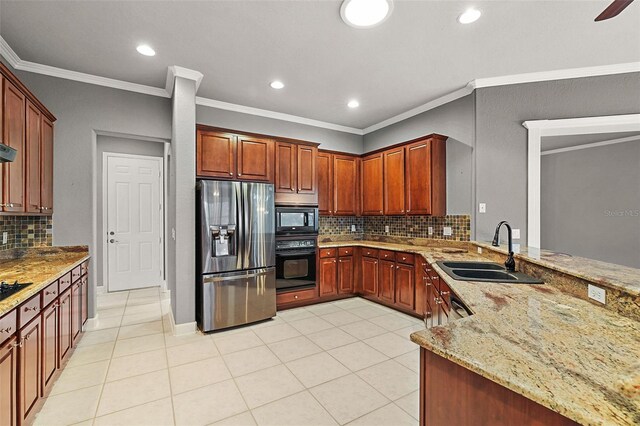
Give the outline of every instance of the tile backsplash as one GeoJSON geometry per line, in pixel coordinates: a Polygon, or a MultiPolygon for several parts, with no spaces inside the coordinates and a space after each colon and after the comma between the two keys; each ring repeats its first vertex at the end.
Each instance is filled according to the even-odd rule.
{"type": "Polygon", "coordinates": [[[443,217],[423,216],[376,216],[354,217],[341,217],[319,216],[319,235],[324,236],[342,236],[351,235],[355,239],[361,239],[365,235],[372,235],[393,236],[415,238],[429,238],[462,241],[470,241],[470,215],[448,215],[443,217]],[[451,227],[451,235],[444,235],[444,227],[451,227]],[[356,226],[356,232],[351,231],[352,224],[356,226]],[[389,226],[389,232],[385,233],[385,226],[389,226]],[[432,234],[428,233],[431,226],[432,234]]]}
{"type": "Polygon", "coordinates": [[[52,245],[52,218],[49,216],[0,216],[0,251],[23,248],[50,246],[52,245]],[[2,245],[2,237],[4,232],[7,232],[7,242],[2,245]]]}

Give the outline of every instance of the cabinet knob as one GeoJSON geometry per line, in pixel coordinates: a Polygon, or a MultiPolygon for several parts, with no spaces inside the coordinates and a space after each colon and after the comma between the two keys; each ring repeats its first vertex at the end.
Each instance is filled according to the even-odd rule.
{"type": "Polygon", "coordinates": [[[436,276],[432,276],[431,278],[432,280],[436,280],[440,277],[436,276]]]}
{"type": "Polygon", "coordinates": [[[294,295],[294,299],[298,299],[299,296],[298,295],[294,295]]]}
{"type": "Polygon", "coordinates": [[[396,266],[396,269],[399,269],[399,266],[396,266]]]}
{"type": "Polygon", "coordinates": [[[405,258],[403,255],[402,260],[406,260],[406,256],[405,258]]]}
{"type": "Polygon", "coordinates": [[[336,263],[336,260],[333,260],[333,263],[336,263]]]}
{"type": "Polygon", "coordinates": [[[36,307],[25,307],[24,310],[24,312],[35,311],[36,311],[40,308],[36,307]]]}
{"type": "Polygon", "coordinates": [[[228,173],[230,174],[228,175],[233,176],[233,173],[231,172],[228,173]]]}
{"type": "Polygon", "coordinates": [[[378,212],[383,213],[383,211],[381,210],[378,212]]]}
{"type": "Polygon", "coordinates": [[[445,291],[441,292],[441,295],[446,296],[444,295],[448,295],[451,293],[448,291],[445,291]]]}
{"type": "Polygon", "coordinates": [[[242,176],[242,174],[240,173],[238,173],[238,176],[242,176]]]}
{"type": "Polygon", "coordinates": [[[410,209],[407,209],[407,213],[410,212],[410,209]]]}

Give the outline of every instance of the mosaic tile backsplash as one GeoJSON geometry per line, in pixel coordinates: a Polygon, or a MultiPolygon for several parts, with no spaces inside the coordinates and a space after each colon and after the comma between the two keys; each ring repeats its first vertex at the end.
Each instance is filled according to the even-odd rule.
{"type": "Polygon", "coordinates": [[[15,249],[48,246],[52,246],[52,218],[49,216],[0,216],[0,251],[15,249]],[[7,244],[2,244],[2,233],[8,232],[7,244]]]}
{"type": "Polygon", "coordinates": [[[470,241],[471,225],[469,215],[448,215],[443,217],[423,216],[376,216],[354,217],[341,217],[319,216],[319,234],[326,236],[340,236],[351,235],[355,239],[362,239],[364,235],[381,235],[416,238],[429,238],[462,241],[470,241]],[[444,236],[444,227],[451,227],[452,235],[444,236]],[[351,231],[352,224],[356,226],[356,232],[351,231]],[[389,232],[385,233],[385,226],[389,226],[389,232]],[[428,233],[431,226],[432,234],[428,233]]]}

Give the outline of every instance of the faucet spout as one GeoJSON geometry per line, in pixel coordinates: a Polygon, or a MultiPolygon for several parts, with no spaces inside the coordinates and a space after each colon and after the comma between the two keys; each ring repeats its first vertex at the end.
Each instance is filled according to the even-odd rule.
{"type": "Polygon", "coordinates": [[[502,221],[497,225],[492,243],[492,246],[499,247],[499,239],[501,227],[504,225],[506,226],[508,234],[508,251],[509,253],[506,261],[505,262],[505,268],[511,272],[515,272],[515,264],[513,248],[512,235],[512,229],[507,221],[502,221]]]}

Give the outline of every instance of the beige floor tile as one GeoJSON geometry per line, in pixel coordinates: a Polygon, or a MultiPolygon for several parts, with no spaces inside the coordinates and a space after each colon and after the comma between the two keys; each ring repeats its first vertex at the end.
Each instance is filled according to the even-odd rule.
{"type": "Polygon", "coordinates": [[[356,322],[343,326],[341,326],[340,329],[359,339],[365,339],[379,335],[387,332],[387,330],[377,325],[372,323],[367,320],[364,320],[356,322]]]}
{"type": "Polygon", "coordinates": [[[398,362],[408,368],[415,372],[419,372],[420,364],[420,355],[419,348],[417,348],[412,351],[400,356],[393,358],[398,362]]]}
{"type": "Polygon", "coordinates": [[[349,312],[343,310],[339,312],[329,313],[331,314],[322,315],[321,318],[335,326],[340,326],[356,322],[361,320],[361,318],[349,312]]]}
{"type": "Polygon", "coordinates": [[[393,360],[390,360],[362,370],[356,374],[377,390],[391,400],[395,400],[407,395],[419,389],[419,375],[393,360]]]}
{"type": "Polygon", "coordinates": [[[252,330],[269,327],[276,325],[287,323],[283,319],[277,316],[275,316],[275,317],[255,323],[252,324],[247,326],[246,328],[252,330]]]}
{"type": "Polygon", "coordinates": [[[77,347],[74,351],[66,367],[73,367],[111,359],[112,354],[116,341],[98,344],[77,347]]]}
{"type": "Polygon", "coordinates": [[[276,400],[304,390],[303,386],[289,370],[283,365],[280,365],[258,371],[235,379],[238,387],[243,396],[248,407],[252,409],[276,400]]]}
{"type": "Polygon", "coordinates": [[[219,356],[219,353],[211,339],[203,338],[195,342],[166,349],[169,366],[171,367],[196,361],[217,356],[219,356]]]}
{"type": "Polygon", "coordinates": [[[268,346],[282,362],[287,362],[321,352],[322,352],[322,349],[304,336],[300,336],[294,338],[270,344],[268,346]]]}
{"type": "Polygon", "coordinates": [[[84,333],[77,346],[80,347],[110,342],[114,342],[117,338],[118,333],[119,329],[116,328],[112,329],[108,329],[88,332],[84,333]]]}
{"type": "Polygon", "coordinates": [[[329,303],[324,303],[313,305],[308,306],[304,308],[314,314],[320,316],[337,312],[344,311],[340,307],[331,302],[327,302],[329,303]]]}
{"type": "Polygon", "coordinates": [[[325,330],[307,335],[308,338],[323,349],[325,350],[329,350],[337,347],[356,342],[356,338],[338,328],[335,327],[330,329],[325,330]]]}
{"type": "Polygon", "coordinates": [[[137,337],[154,334],[162,334],[164,331],[162,321],[155,321],[153,322],[149,322],[138,324],[128,325],[120,327],[120,331],[118,335],[119,340],[137,337]]]}
{"type": "Polygon", "coordinates": [[[256,424],[255,420],[250,411],[246,411],[246,412],[233,416],[211,424],[211,426],[255,426],[256,424]]]}
{"type": "Polygon", "coordinates": [[[181,335],[173,335],[169,328],[165,327],[165,331],[164,335],[166,347],[168,348],[173,347],[195,342],[200,340],[204,338],[209,338],[209,337],[199,332],[193,334],[181,335]]]}
{"type": "Polygon", "coordinates": [[[98,295],[97,299],[97,303],[98,309],[107,309],[118,308],[126,306],[127,301],[128,297],[128,292],[124,292],[122,293],[116,293],[102,294],[98,295]]]}
{"type": "Polygon", "coordinates": [[[108,371],[106,381],[109,382],[160,370],[167,368],[166,354],[163,348],[157,350],[130,355],[112,359],[108,371]]]}
{"type": "Polygon", "coordinates": [[[155,303],[136,305],[127,306],[123,315],[127,316],[128,315],[132,315],[146,313],[154,313],[159,315],[162,313],[161,306],[160,302],[153,302],[155,303]]]}
{"type": "Polygon", "coordinates": [[[332,324],[318,317],[315,316],[307,318],[298,320],[289,323],[297,330],[304,335],[310,334],[316,332],[331,328],[334,326],[332,324]]]}
{"type": "Polygon", "coordinates": [[[420,323],[417,323],[412,325],[408,327],[402,328],[393,332],[397,334],[402,337],[409,339],[411,334],[417,331],[420,331],[425,329],[425,324],[420,319],[420,323]]]}
{"type": "Polygon", "coordinates": [[[397,406],[395,404],[391,403],[359,418],[348,424],[353,425],[369,426],[373,425],[380,426],[418,426],[418,422],[397,406]]]}
{"type": "Polygon", "coordinates": [[[143,297],[147,297],[155,295],[159,295],[160,290],[160,286],[150,286],[152,287],[143,288],[139,289],[131,290],[129,292],[130,299],[143,297]]]}
{"type": "Polygon", "coordinates": [[[98,318],[105,318],[117,316],[123,316],[125,308],[124,306],[120,307],[104,309],[99,309],[97,310],[97,314],[98,318]]]}
{"type": "Polygon", "coordinates": [[[414,419],[419,420],[420,402],[419,394],[419,390],[411,393],[395,401],[396,404],[406,412],[411,415],[414,419]]]}
{"type": "Polygon", "coordinates": [[[221,354],[227,354],[255,347],[264,345],[264,343],[251,329],[240,333],[224,334],[219,335],[213,334],[212,338],[214,342],[221,354]]]}
{"type": "Polygon", "coordinates": [[[166,398],[170,396],[170,390],[169,379],[167,369],[145,374],[117,381],[105,383],[97,412],[97,417],[143,404],[160,399],[166,398]]]}
{"type": "Polygon", "coordinates": [[[140,324],[141,323],[158,321],[162,319],[162,316],[159,310],[156,312],[149,312],[127,315],[125,314],[122,318],[122,325],[140,324]]]}
{"type": "Polygon", "coordinates": [[[268,327],[260,328],[253,330],[256,334],[263,342],[267,344],[276,342],[288,339],[295,337],[300,336],[300,333],[289,324],[285,323],[281,324],[268,327]]]}
{"type": "Polygon", "coordinates": [[[257,371],[280,364],[279,359],[272,353],[268,347],[264,346],[258,347],[223,355],[224,360],[232,375],[236,377],[251,373],[257,371]]]}
{"type": "Polygon", "coordinates": [[[57,395],[48,397],[45,402],[41,410],[36,416],[34,424],[48,426],[67,425],[80,422],[94,417],[100,396],[102,385],[90,387],[57,395]]]}
{"type": "Polygon", "coordinates": [[[221,357],[215,357],[173,367],[169,369],[171,384],[171,388],[174,395],[223,381],[231,379],[231,375],[224,362],[221,357]]]}
{"type": "Polygon", "coordinates": [[[152,335],[137,337],[129,339],[119,340],[116,343],[113,355],[114,358],[117,357],[135,354],[164,348],[164,339],[163,335],[155,334],[157,335],[152,335]]]}
{"type": "Polygon", "coordinates": [[[300,426],[304,425],[315,426],[329,426],[338,424],[331,416],[308,391],[304,391],[262,406],[252,410],[258,425],[263,426],[300,426]]]}
{"type": "Polygon", "coordinates": [[[104,416],[95,419],[94,426],[174,426],[173,409],[171,397],[159,400],[127,409],[104,416]]]}
{"type": "Polygon", "coordinates": [[[110,361],[106,360],[75,367],[68,367],[63,370],[61,375],[55,383],[51,391],[50,395],[55,395],[71,391],[90,387],[104,383],[110,361]]]}
{"type": "Polygon", "coordinates": [[[324,383],[342,376],[349,374],[350,372],[346,367],[325,352],[321,353],[289,362],[286,365],[301,382],[308,388],[324,383]]]}
{"type": "Polygon", "coordinates": [[[372,318],[369,321],[384,328],[389,331],[394,331],[414,325],[415,323],[394,313],[389,313],[389,314],[372,318]]]}
{"type": "Polygon", "coordinates": [[[402,337],[394,333],[387,333],[364,340],[363,341],[367,344],[382,353],[390,357],[395,357],[412,351],[416,349],[417,345],[411,341],[406,337],[402,337]]]}
{"type": "Polygon", "coordinates": [[[307,318],[312,318],[316,316],[304,307],[300,308],[295,308],[277,312],[277,316],[287,322],[291,322],[296,321],[307,318]]]}
{"type": "Polygon", "coordinates": [[[233,380],[223,382],[211,385],[188,392],[173,396],[174,409],[176,422],[177,425],[186,425],[191,426],[206,425],[241,413],[246,411],[247,407],[240,393],[233,380]]]}
{"type": "Polygon", "coordinates": [[[129,307],[139,305],[144,305],[149,304],[156,303],[160,301],[159,296],[149,296],[147,297],[131,298],[127,301],[127,305],[125,306],[129,307]]]}
{"type": "Polygon", "coordinates": [[[84,329],[87,331],[94,331],[114,328],[118,328],[121,324],[122,318],[121,316],[117,316],[105,317],[98,316],[96,320],[88,322],[84,329]]]}
{"type": "Polygon", "coordinates": [[[310,391],[313,395],[332,416],[341,424],[345,424],[385,405],[389,403],[389,400],[353,373],[313,388],[310,391]]]}
{"type": "Polygon", "coordinates": [[[374,306],[364,306],[359,308],[348,310],[353,314],[365,319],[374,318],[372,317],[381,316],[386,314],[389,312],[374,306]]]}
{"type": "Polygon", "coordinates": [[[369,302],[364,299],[357,297],[351,297],[353,298],[344,299],[332,302],[337,306],[343,309],[348,310],[355,309],[366,306],[369,306],[369,302]]]}
{"type": "Polygon", "coordinates": [[[357,371],[379,363],[389,359],[388,357],[362,342],[358,342],[333,349],[327,352],[352,371],[357,371]]]}

